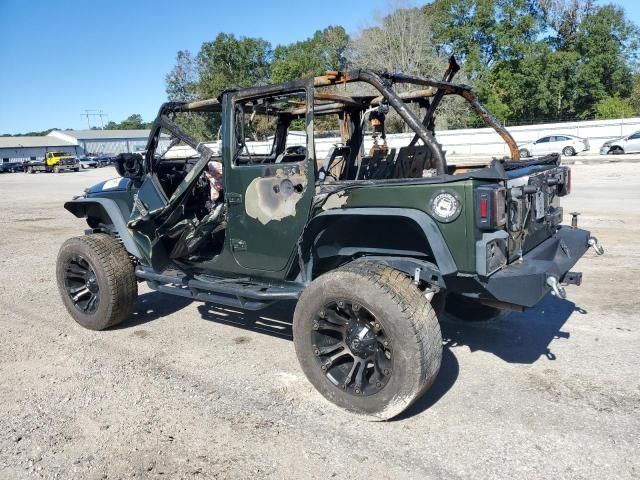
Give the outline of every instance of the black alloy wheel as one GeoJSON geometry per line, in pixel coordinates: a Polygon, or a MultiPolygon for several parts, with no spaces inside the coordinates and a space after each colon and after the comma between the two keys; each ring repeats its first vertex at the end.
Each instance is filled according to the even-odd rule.
{"type": "Polygon", "coordinates": [[[391,342],[385,334],[383,324],[365,307],[347,300],[335,300],[328,303],[318,312],[313,323],[313,332],[310,338],[317,365],[331,383],[352,395],[365,396],[375,394],[385,387],[393,373],[393,356],[391,342]]]}
{"type": "Polygon", "coordinates": [[[74,306],[81,312],[85,314],[93,314],[98,309],[100,298],[100,290],[94,270],[88,261],[80,255],[76,255],[69,258],[64,267],[64,287],[74,306]]]}

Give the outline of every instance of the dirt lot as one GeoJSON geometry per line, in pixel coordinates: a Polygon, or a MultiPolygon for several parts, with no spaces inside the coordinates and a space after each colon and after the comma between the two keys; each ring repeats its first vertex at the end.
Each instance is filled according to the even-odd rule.
{"type": "Polygon", "coordinates": [[[548,297],[536,308],[522,314],[512,313],[490,322],[467,324],[447,322],[442,325],[446,341],[443,367],[432,390],[404,417],[389,423],[365,423],[335,409],[313,390],[298,367],[290,335],[292,305],[282,305],[257,314],[220,308],[153,293],[142,285],[135,316],[130,321],[107,332],[89,332],[74,324],[63,309],[54,280],[55,257],[60,244],[68,237],[81,234],[85,224],[62,209],[62,202],[97,181],[116,175],[111,168],[73,174],[0,174],[0,474],[0,478],[417,478],[640,478],[640,240],[640,173],[636,164],[574,165],[574,192],[564,203],[566,211],[581,210],[580,225],[595,232],[608,251],[603,258],[589,252],[575,269],[585,272],[582,287],[568,287],[570,302],[548,297]]]}

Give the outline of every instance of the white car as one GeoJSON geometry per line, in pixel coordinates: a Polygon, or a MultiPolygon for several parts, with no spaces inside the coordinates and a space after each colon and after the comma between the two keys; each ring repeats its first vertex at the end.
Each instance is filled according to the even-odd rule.
{"type": "Polygon", "coordinates": [[[640,130],[628,136],[618,138],[605,142],[600,149],[600,154],[602,155],[611,154],[640,153],[640,130]]]}
{"type": "Polygon", "coordinates": [[[548,154],[555,153],[561,154],[565,156],[572,156],[584,151],[588,151],[590,147],[588,139],[581,138],[576,136],[565,134],[558,134],[543,137],[535,141],[519,146],[520,156],[523,158],[548,154]]]}
{"type": "Polygon", "coordinates": [[[94,157],[86,156],[79,158],[79,162],[82,169],[95,168],[97,168],[98,164],[94,157]]]}

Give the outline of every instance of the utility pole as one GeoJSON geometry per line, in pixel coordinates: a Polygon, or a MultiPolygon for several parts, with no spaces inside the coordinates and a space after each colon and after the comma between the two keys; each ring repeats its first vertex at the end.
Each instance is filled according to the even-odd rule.
{"type": "Polygon", "coordinates": [[[85,109],[81,116],[82,117],[86,117],[87,121],[88,128],[90,129],[92,128],[90,118],[93,117],[99,117],[101,128],[104,129],[104,122],[103,118],[109,116],[101,110],[89,109],[85,109]]]}

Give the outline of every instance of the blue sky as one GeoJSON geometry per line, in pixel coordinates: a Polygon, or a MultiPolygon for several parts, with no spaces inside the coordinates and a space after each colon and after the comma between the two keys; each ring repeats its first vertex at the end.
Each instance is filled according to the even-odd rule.
{"type": "MultiPolygon", "coordinates": [[[[275,45],[307,38],[315,31],[332,24],[343,25],[351,34],[371,22],[372,12],[386,10],[387,0],[323,0],[294,2],[258,0],[229,1],[184,0],[180,2],[164,0],[115,0],[111,1],[63,0],[0,0],[0,133],[17,133],[52,128],[86,128],[87,122],[80,114],[86,109],[102,109],[108,116],[107,120],[121,121],[132,113],[139,113],[149,122],[165,99],[164,76],[173,67],[177,50],[186,49],[196,53],[202,42],[211,40],[221,31],[233,33],[238,36],[253,36],[265,38],[275,45]]],[[[628,18],[640,25],[640,2],[636,0],[614,0],[626,9],[628,18]]]]}

